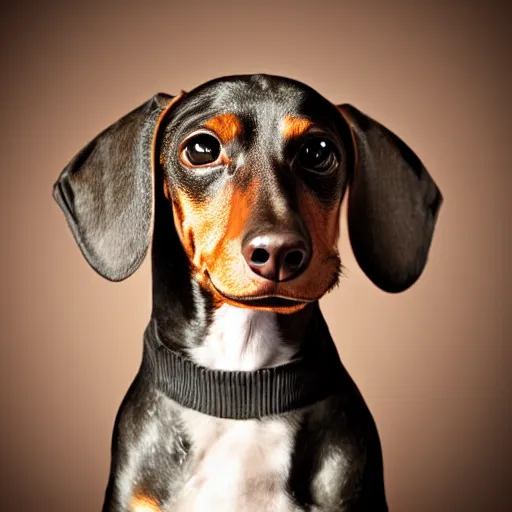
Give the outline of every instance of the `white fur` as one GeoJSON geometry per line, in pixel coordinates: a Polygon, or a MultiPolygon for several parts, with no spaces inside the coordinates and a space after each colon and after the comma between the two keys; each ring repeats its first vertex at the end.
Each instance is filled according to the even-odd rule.
{"type": "MultiPolygon", "coordinates": [[[[290,464],[294,427],[281,419],[247,420],[227,420],[211,417],[192,410],[184,410],[182,415],[192,440],[193,460],[188,477],[182,491],[169,509],[175,512],[210,511],[214,512],[257,511],[289,512],[296,509],[284,490],[290,464]]],[[[214,369],[247,371],[287,363],[294,357],[297,347],[286,345],[280,338],[276,319],[273,313],[238,308],[224,304],[216,313],[209,333],[202,347],[192,349],[189,354],[199,364],[214,369]]]]}
{"type": "Polygon", "coordinates": [[[287,476],[289,471],[292,440],[292,431],[290,425],[281,420],[272,419],[260,421],[254,420],[226,420],[211,418],[194,411],[186,410],[183,415],[191,436],[194,453],[194,460],[185,484],[177,499],[170,508],[173,512],[200,512],[204,511],[221,512],[261,512],[265,511],[286,512],[294,510],[293,505],[285,491],[287,476]]]}
{"type": "Polygon", "coordinates": [[[297,350],[297,346],[284,343],[280,336],[276,318],[274,313],[235,307],[226,304],[216,310],[210,330],[203,345],[190,350],[190,355],[195,362],[212,369],[235,371],[239,370],[248,371],[276,366],[291,361],[297,350]]]}

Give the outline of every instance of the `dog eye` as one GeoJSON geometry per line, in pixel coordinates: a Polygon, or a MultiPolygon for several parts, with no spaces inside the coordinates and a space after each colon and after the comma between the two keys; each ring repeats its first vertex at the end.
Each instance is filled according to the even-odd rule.
{"type": "Polygon", "coordinates": [[[185,147],[184,152],[186,158],[191,165],[198,166],[213,163],[218,159],[221,151],[221,147],[219,141],[211,135],[205,133],[201,133],[191,138],[187,143],[185,147]]]}
{"type": "Polygon", "coordinates": [[[302,168],[319,173],[324,173],[331,169],[336,160],[336,156],[331,144],[328,140],[321,138],[316,138],[306,142],[302,147],[299,153],[299,163],[302,168]]]}

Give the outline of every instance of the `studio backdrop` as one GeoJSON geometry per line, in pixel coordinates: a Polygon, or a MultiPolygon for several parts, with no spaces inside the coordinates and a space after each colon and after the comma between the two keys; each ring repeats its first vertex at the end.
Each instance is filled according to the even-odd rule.
{"type": "Polygon", "coordinates": [[[142,334],[151,313],[150,258],[131,279],[114,285],[98,276],[85,262],[51,194],[53,182],[72,156],[100,131],[159,91],[175,94],[221,75],[252,73],[278,74],[303,81],[335,103],[350,103],[393,130],[417,152],[445,196],[425,273],[411,289],[396,296],[380,291],[361,272],[351,252],[343,210],[340,249],[345,269],[340,285],[320,302],[345,366],[361,390],[376,421],[382,442],[388,503],[392,512],[504,512],[511,509],[509,488],[510,462],[510,261],[510,93],[509,11],[504,2],[318,1],[196,2],[89,1],[85,2],[23,2],[4,7],[0,23],[1,107],[1,228],[0,453],[0,509],[21,511],[86,512],[100,510],[109,469],[112,428],[117,409],[139,366],[142,352],[142,334]]]}

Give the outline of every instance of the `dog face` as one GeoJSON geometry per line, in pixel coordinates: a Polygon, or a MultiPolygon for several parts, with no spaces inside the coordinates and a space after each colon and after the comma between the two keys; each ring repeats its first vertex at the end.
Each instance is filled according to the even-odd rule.
{"type": "Polygon", "coordinates": [[[216,296],[219,302],[226,301],[249,307],[296,310],[319,298],[337,282],[340,264],[337,248],[340,203],[346,185],[352,153],[345,146],[351,147],[350,132],[339,111],[315,92],[300,84],[258,76],[214,81],[189,93],[175,104],[163,131],[159,160],[164,172],[166,195],[173,207],[175,228],[191,262],[195,277],[216,296]]]}
{"type": "Polygon", "coordinates": [[[341,262],[337,250],[340,204],[349,186],[349,233],[356,258],[368,277],[380,288],[393,292],[405,290],[420,276],[426,260],[441,199],[440,192],[416,155],[395,134],[349,105],[335,106],[306,85],[288,79],[259,75],[220,78],[177,97],[159,94],[100,134],[65,168],[54,188],[54,195],[66,214],[72,230],[86,258],[96,270],[112,281],[127,278],[141,263],[151,238],[154,194],[164,193],[173,211],[174,225],[167,228],[176,230],[196,280],[212,293],[218,303],[229,302],[239,306],[294,312],[324,295],[337,281],[341,262]],[[163,190],[155,190],[154,174],[163,173],[163,190]]]}

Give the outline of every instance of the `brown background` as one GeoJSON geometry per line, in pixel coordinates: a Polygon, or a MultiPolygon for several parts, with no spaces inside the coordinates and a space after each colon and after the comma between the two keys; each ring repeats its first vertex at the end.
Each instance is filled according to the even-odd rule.
{"type": "Polygon", "coordinates": [[[0,509],[22,511],[99,511],[108,472],[111,430],[116,410],[139,365],[142,334],[150,313],[150,261],[128,281],[115,285],[103,280],[86,265],[51,195],[51,185],[68,160],[99,131],[158,91],[173,93],[225,74],[264,72],[292,77],[308,83],[334,102],[350,102],[387,125],[416,149],[445,195],[427,271],[413,289],[396,297],[376,290],[357,267],[344,231],[340,246],[349,277],[321,303],[345,364],[360,387],[376,419],[383,445],[387,491],[391,512],[510,511],[510,378],[510,285],[506,254],[510,241],[510,53],[507,48],[510,14],[499,3],[393,2],[255,2],[255,6],[186,1],[178,3],[121,2],[19,6],[3,12],[1,18],[1,263],[2,275],[0,404],[1,438],[0,509]]]}

